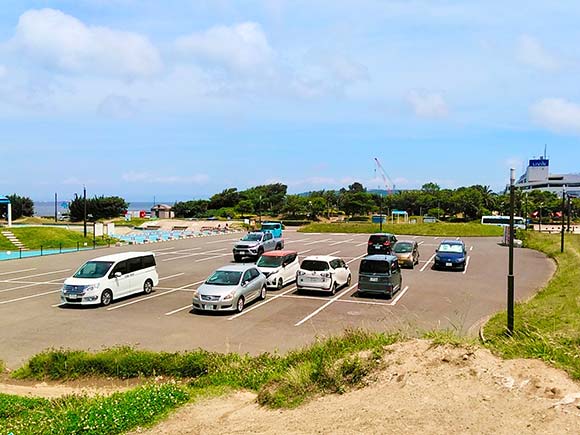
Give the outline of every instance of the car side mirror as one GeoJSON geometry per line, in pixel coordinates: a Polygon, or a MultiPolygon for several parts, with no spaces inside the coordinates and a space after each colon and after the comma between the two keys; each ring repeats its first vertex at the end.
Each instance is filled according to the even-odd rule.
{"type": "Polygon", "coordinates": [[[122,273],[118,271],[116,273],[115,271],[114,277],[117,278],[121,277],[122,275],[122,273]]]}

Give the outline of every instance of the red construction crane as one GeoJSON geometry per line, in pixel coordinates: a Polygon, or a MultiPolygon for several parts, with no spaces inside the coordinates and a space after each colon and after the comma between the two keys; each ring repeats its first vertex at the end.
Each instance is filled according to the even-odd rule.
{"type": "Polygon", "coordinates": [[[392,194],[393,190],[395,190],[395,185],[391,179],[385,171],[378,158],[374,158],[376,165],[375,173],[377,168],[379,170],[385,186],[388,195],[392,194]]]}

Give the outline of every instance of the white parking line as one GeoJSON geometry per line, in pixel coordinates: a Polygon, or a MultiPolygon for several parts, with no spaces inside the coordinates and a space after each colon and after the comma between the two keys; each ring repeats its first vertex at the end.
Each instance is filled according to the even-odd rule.
{"type": "Polygon", "coordinates": [[[333,240],[331,239],[322,239],[324,240],[320,240],[309,242],[310,243],[305,243],[305,246],[312,245],[314,244],[327,242],[333,240]]]}
{"type": "Polygon", "coordinates": [[[205,244],[215,244],[227,242],[234,241],[238,241],[241,239],[237,238],[232,238],[234,239],[224,239],[216,241],[208,242],[205,244]]]}
{"type": "Polygon", "coordinates": [[[464,269],[462,273],[465,275],[467,272],[468,267],[470,262],[470,256],[468,256],[466,260],[465,268],[464,269]]]}
{"type": "MultiPolygon", "coordinates": [[[[392,302],[387,303],[385,302],[370,301],[352,300],[339,299],[335,302],[339,303],[343,303],[358,304],[367,305],[388,306],[392,306],[392,302]]],[[[328,301],[328,297],[321,297],[311,296],[301,295],[303,296],[297,295],[284,295],[283,298],[296,299],[304,299],[321,300],[328,301]]]]}
{"type": "Polygon", "coordinates": [[[420,272],[423,272],[427,267],[433,260],[435,258],[436,254],[433,254],[430,258],[420,270],[420,272]]]}
{"type": "Polygon", "coordinates": [[[357,244],[356,247],[359,247],[364,246],[368,244],[368,242],[364,242],[364,243],[357,244]]]}
{"type": "Polygon", "coordinates": [[[166,247],[168,248],[164,248],[152,250],[152,252],[156,252],[155,253],[164,251],[169,250],[176,249],[173,247],[166,247]]]}
{"type": "Polygon", "coordinates": [[[362,255],[361,255],[350,260],[345,263],[348,264],[349,264],[353,262],[366,256],[368,254],[364,254],[362,255]]]}
{"type": "Polygon", "coordinates": [[[425,242],[424,241],[420,241],[419,243],[418,241],[418,246],[420,246],[424,244],[425,242]]]}
{"type": "Polygon", "coordinates": [[[351,239],[340,241],[339,241],[329,244],[329,246],[334,246],[339,244],[346,243],[353,241],[352,237],[351,239]]]}
{"type": "Polygon", "coordinates": [[[335,296],[326,303],[310,314],[295,324],[294,326],[297,327],[301,325],[318,314],[333,303],[337,301],[340,297],[347,293],[351,290],[357,287],[358,283],[356,283],[345,291],[346,292],[341,292],[335,296]]]}
{"type": "Polygon", "coordinates": [[[474,247],[472,245],[470,248],[470,251],[473,251],[474,247]]]}
{"type": "MultiPolygon", "coordinates": [[[[50,285],[55,284],[55,281],[60,281],[66,279],[66,277],[62,277],[64,278],[60,278],[49,281],[41,282],[30,283],[16,287],[5,289],[0,290],[0,293],[4,293],[7,292],[21,289],[26,288],[28,288],[40,285],[50,285]]],[[[17,283],[19,282],[15,282],[13,283],[17,283]]]]}
{"type": "Polygon", "coordinates": [[[41,276],[58,273],[71,271],[70,270],[72,269],[62,269],[64,270],[60,270],[49,272],[31,275],[20,277],[9,279],[5,281],[11,282],[9,281],[16,281],[23,278],[25,279],[34,277],[41,276]]]}
{"type": "Polygon", "coordinates": [[[307,249],[309,250],[300,251],[299,254],[302,255],[312,251],[312,249],[307,249]]]}
{"type": "Polygon", "coordinates": [[[180,273],[172,275],[165,277],[159,278],[159,282],[160,281],[173,278],[176,277],[184,275],[186,273],[180,273]]]}
{"type": "Polygon", "coordinates": [[[107,308],[107,311],[110,311],[122,308],[131,305],[144,301],[176,292],[177,291],[185,289],[189,287],[203,283],[206,280],[202,280],[190,284],[161,293],[156,294],[139,299],[122,304],[107,308]]]}
{"type": "Polygon", "coordinates": [[[190,303],[190,304],[172,311],[165,313],[165,316],[169,316],[185,310],[188,309],[192,309],[192,303],[190,303]]]}
{"type": "Polygon", "coordinates": [[[205,252],[201,253],[198,252],[190,254],[182,255],[175,257],[161,260],[164,262],[177,260],[194,256],[208,254],[224,251],[227,249],[221,248],[223,249],[218,249],[205,252]]]}
{"type": "Polygon", "coordinates": [[[416,235],[411,238],[416,239],[420,236],[416,235]]]}
{"type": "Polygon", "coordinates": [[[337,254],[341,252],[340,250],[336,251],[335,251],[329,254],[326,255],[331,256],[332,256],[337,254]]]}
{"type": "Polygon", "coordinates": [[[296,290],[296,289],[295,285],[284,292],[270,298],[265,299],[264,301],[246,309],[240,313],[237,314],[228,318],[229,321],[233,320],[254,310],[266,304],[283,296],[292,291],[296,290]]]}
{"type": "Polygon", "coordinates": [[[27,272],[29,271],[33,271],[37,269],[35,268],[29,268],[31,269],[26,269],[14,271],[0,273],[0,276],[5,275],[17,273],[27,272]]]}
{"type": "Polygon", "coordinates": [[[232,254],[227,253],[226,254],[222,254],[205,258],[195,260],[195,262],[201,262],[206,261],[231,255],[232,254]]]}
{"type": "Polygon", "coordinates": [[[3,301],[0,302],[0,305],[2,305],[20,301],[34,298],[54,293],[62,291],[61,290],[60,286],[59,289],[37,294],[22,297],[14,299],[3,301]]]}
{"type": "Polygon", "coordinates": [[[397,296],[389,305],[394,306],[396,305],[399,300],[403,297],[408,290],[409,288],[407,285],[397,296]]]}
{"type": "Polygon", "coordinates": [[[307,239],[291,240],[285,241],[286,244],[291,243],[296,243],[306,241],[311,239],[305,238],[307,239]]]}

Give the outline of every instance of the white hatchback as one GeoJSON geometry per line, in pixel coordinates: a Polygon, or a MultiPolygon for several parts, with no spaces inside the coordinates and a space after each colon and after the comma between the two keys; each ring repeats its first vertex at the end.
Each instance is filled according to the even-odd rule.
{"type": "Polygon", "coordinates": [[[298,291],[304,290],[323,291],[328,291],[334,294],[341,286],[349,286],[351,282],[351,273],[349,267],[341,258],[330,256],[311,256],[305,258],[302,262],[297,274],[296,286],[298,291]]]}
{"type": "Polygon", "coordinates": [[[73,276],[65,280],[61,293],[61,302],[65,304],[92,305],[101,304],[105,306],[109,305],[113,300],[139,292],[150,293],[159,281],[154,253],[150,252],[126,252],[97,258],[89,261],[79,268],[73,276]]]}
{"type": "Polygon", "coordinates": [[[257,262],[256,265],[259,269],[267,278],[267,286],[270,288],[280,289],[284,286],[296,279],[296,274],[300,266],[298,259],[298,254],[296,251],[286,250],[277,250],[264,253],[257,262]]]}

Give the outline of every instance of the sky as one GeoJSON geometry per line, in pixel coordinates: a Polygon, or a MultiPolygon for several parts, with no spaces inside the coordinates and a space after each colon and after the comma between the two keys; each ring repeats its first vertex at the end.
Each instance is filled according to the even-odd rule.
{"type": "Polygon", "coordinates": [[[118,195],[133,201],[159,198],[166,201],[205,198],[228,187],[246,188],[276,182],[287,184],[289,193],[345,187],[357,180],[372,189],[384,186],[373,159],[377,157],[397,189],[414,189],[433,181],[446,188],[482,183],[500,191],[508,181],[510,166],[521,173],[528,159],[542,154],[547,144],[552,173],[580,172],[580,87],[578,81],[580,70],[580,2],[567,0],[549,1],[344,0],[3,0],[0,12],[0,194],[16,193],[40,200],[72,197],[86,186],[88,195],[118,195]]]}

